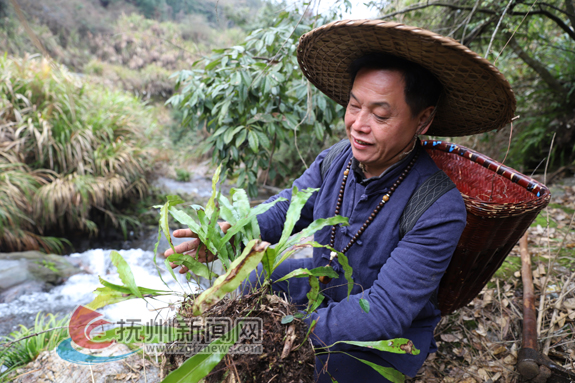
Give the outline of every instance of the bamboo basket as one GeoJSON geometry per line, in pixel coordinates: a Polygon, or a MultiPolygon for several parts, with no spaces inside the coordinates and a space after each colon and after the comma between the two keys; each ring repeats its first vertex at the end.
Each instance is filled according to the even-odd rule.
{"type": "Polygon", "coordinates": [[[550,201],[550,190],[544,185],[471,149],[437,140],[426,140],[421,143],[438,166],[449,176],[463,196],[467,211],[467,223],[448,268],[440,283],[438,295],[439,307],[443,315],[447,315],[470,302],[482,289],[501,265],[508,254],[540,212],[550,201]]]}

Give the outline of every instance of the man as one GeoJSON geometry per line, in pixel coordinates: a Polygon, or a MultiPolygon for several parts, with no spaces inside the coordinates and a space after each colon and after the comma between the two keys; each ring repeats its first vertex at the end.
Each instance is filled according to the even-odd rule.
{"type": "MultiPolygon", "coordinates": [[[[332,377],[339,382],[385,382],[381,375],[358,359],[386,367],[392,367],[409,376],[415,376],[429,352],[436,351],[432,333],[441,315],[434,302],[435,292],[465,225],[466,213],[460,193],[453,188],[437,197],[406,233],[399,232],[405,208],[415,191],[440,170],[418,143],[417,136],[426,132],[466,134],[490,129],[509,120],[509,88],[495,68],[455,42],[429,32],[397,24],[374,21],[334,22],[302,36],[298,50],[300,66],[310,81],[330,97],[346,106],[345,125],[349,144],[344,142],[324,151],[294,184],[298,189],[319,188],[305,205],[295,231],[299,231],[316,219],[340,215],[349,218],[349,226],[326,228],[316,233],[315,240],[345,253],[353,269],[354,287],[349,300],[341,266],[327,249],[315,247],[313,259],[289,260],[276,269],[271,279],[275,280],[299,267],[313,268],[330,264],[341,276],[322,285],[326,298],[318,310],[305,321],[317,320],[312,341],[316,347],[329,346],[340,340],[370,341],[403,337],[410,339],[421,352],[418,356],[395,354],[342,344],[331,347],[330,352],[318,355],[316,370],[320,382],[330,382],[332,377]],[[462,81],[458,74],[481,74],[468,81],[468,88],[476,92],[471,100],[462,99],[453,88],[453,82],[462,81]],[[450,124],[458,114],[474,122],[468,126],[453,128],[450,124]],[[456,44],[456,50],[443,55],[428,56],[432,48],[440,52],[448,44],[456,44]],[[358,304],[361,297],[370,303],[370,313],[364,313],[358,304]],[[496,101],[486,102],[481,91],[485,91],[496,101]],[[329,155],[329,166],[322,165],[329,155]]],[[[258,217],[263,240],[273,243],[279,240],[292,189],[286,189],[278,195],[288,199],[258,217]]],[[[296,304],[305,304],[309,286],[307,280],[294,278],[271,286],[277,291],[285,291],[296,304]]],[[[176,250],[194,252],[197,243],[181,244],[176,250]]],[[[249,281],[252,286],[259,284],[255,272],[249,281]]],[[[180,230],[174,236],[189,236],[190,231],[180,230]]]]}

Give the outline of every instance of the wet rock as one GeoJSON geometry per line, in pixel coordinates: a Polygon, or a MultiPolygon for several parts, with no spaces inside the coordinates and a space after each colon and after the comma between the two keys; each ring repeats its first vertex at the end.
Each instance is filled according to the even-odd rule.
{"type": "Polygon", "coordinates": [[[12,287],[1,293],[0,294],[0,303],[9,303],[17,299],[18,297],[29,294],[43,291],[45,285],[43,282],[35,281],[28,281],[12,287]]]}
{"type": "Polygon", "coordinates": [[[21,283],[25,281],[31,277],[26,266],[26,262],[22,260],[14,259],[0,259],[0,290],[4,290],[11,287],[21,283]]]}
{"type": "Polygon", "coordinates": [[[49,285],[58,285],[71,276],[83,272],[78,268],[69,263],[65,257],[52,254],[46,254],[36,251],[29,251],[25,252],[0,253],[0,291],[28,280],[32,280],[45,283],[49,285]],[[7,282],[1,282],[5,277],[7,282]]]}
{"type": "MultiPolygon", "coordinates": [[[[142,359],[141,355],[135,354],[123,360],[89,366],[73,364],[59,358],[55,350],[42,352],[35,361],[22,368],[16,370],[13,374],[15,383],[31,383],[42,382],[51,383],[55,382],[62,383],[100,383],[123,382],[153,383],[160,382],[160,370],[156,364],[146,359],[142,359]]],[[[129,353],[128,347],[122,344],[116,344],[93,354],[103,355],[117,355],[129,353]]]]}

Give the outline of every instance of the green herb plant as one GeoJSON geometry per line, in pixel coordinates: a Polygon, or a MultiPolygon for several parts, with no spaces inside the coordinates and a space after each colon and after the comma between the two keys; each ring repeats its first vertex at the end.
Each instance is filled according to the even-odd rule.
{"type": "MultiPolygon", "coordinates": [[[[280,241],[273,247],[260,239],[260,232],[256,217],[285,199],[281,197],[250,209],[247,193],[241,189],[231,189],[230,198],[225,197],[216,189],[222,169],[218,168],[212,180],[212,195],[205,207],[191,205],[191,214],[179,206],[185,201],[175,196],[168,196],[166,204],[160,206],[160,225],[155,253],[162,234],[167,238],[174,253],[163,262],[175,280],[170,263],[186,266],[195,277],[201,276],[209,280],[216,278],[208,288],[195,297],[192,308],[193,316],[200,316],[227,295],[235,291],[240,285],[261,262],[265,274],[261,294],[266,294],[272,284],[294,277],[308,278],[311,288],[308,297],[309,303],[304,315],[308,315],[319,307],[324,298],[321,293],[318,277],[323,276],[334,278],[340,277],[331,267],[319,267],[312,269],[299,268],[273,283],[270,278],[275,269],[302,246],[325,247],[333,251],[330,247],[313,241],[302,243],[303,239],[310,236],[324,227],[338,224],[347,225],[347,218],[339,216],[316,220],[299,233],[293,234],[296,223],[300,218],[302,209],[307,201],[317,189],[299,190],[294,186],[280,241]],[[190,255],[176,253],[169,231],[169,216],[196,233],[204,248],[218,257],[223,267],[223,273],[218,276],[214,271],[213,262],[200,262],[190,255]],[[221,219],[226,221],[232,226],[224,233],[220,225],[221,219]]],[[[112,252],[112,262],[118,269],[123,285],[115,285],[101,279],[103,286],[96,290],[97,298],[88,306],[94,309],[125,300],[137,298],[145,299],[167,294],[174,294],[170,291],[154,290],[137,286],[128,265],[117,252],[112,252]]],[[[225,336],[213,342],[217,351],[211,354],[195,354],[164,379],[164,383],[199,382],[223,359],[229,349],[238,339],[239,328],[235,327],[225,336]]],[[[392,352],[418,354],[418,350],[406,338],[371,342],[340,342],[392,352]]],[[[392,382],[403,382],[404,376],[392,368],[385,368],[360,359],[365,364],[375,369],[392,382]]],[[[354,283],[352,277],[353,271],[345,255],[336,251],[339,262],[342,266],[348,289],[348,299],[354,283]]],[[[115,330],[110,330],[97,338],[101,340],[119,339],[115,330]]],[[[362,310],[369,314],[369,302],[361,298],[360,305],[362,310]]],[[[140,334],[153,333],[154,329],[145,326],[140,328],[140,334]]],[[[281,323],[288,323],[293,320],[293,316],[285,316],[281,323]]],[[[157,342],[157,338],[146,336],[144,342],[157,342]]],[[[317,353],[334,352],[322,347],[317,353]]],[[[134,342],[143,340],[126,340],[121,342],[134,342]]],[[[179,339],[176,330],[173,339],[179,339]]],[[[307,335],[315,326],[313,322],[307,335]]]]}

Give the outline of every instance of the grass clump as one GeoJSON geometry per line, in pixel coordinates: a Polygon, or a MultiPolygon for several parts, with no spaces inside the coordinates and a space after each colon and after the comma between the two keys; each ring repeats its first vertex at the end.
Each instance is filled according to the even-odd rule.
{"type": "Polygon", "coordinates": [[[0,374],[0,382],[10,381],[9,375],[14,370],[35,360],[42,351],[49,351],[55,349],[60,342],[68,337],[67,325],[68,317],[59,318],[52,314],[44,314],[39,312],[36,317],[34,327],[30,329],[20,324],[20,329],[13,332],[9,335],[0,340],[0,365],[4,365],[8,370],[0,374]],[[18,342],[14,341],[33,334],[40,334],[18,342]],[[55,329],[52,331],[47,331],[51,329],[55,329]],[[10,342],[14,342],[10,346],[10,342]]]}
{"type": "Polygon", "coordinates": [[[189,181],[191,176],[190,172],[184,169],[177,168],[176,170],[175,168],[177,182],[178,181],[183,182],[187,182],[189,181]]]}
{"type": "Polygon", "coordinates": [[[5,56],[0,59],[0,166],[3,170],[0,179],[0,247],[9,251],[16,251],[42,248],[47,251],[62,251],[62,242],[43,234],[50,233],[62,234],[68,230],[95,233],[99,229],[93,218],[98,215],[106,222],[121,227],[117,208],[137,196],[143,196],[147,191],[146,172],[151,154],[147,144],[157,127],[150,112],[138,99],[123,92],[105,90],[101,87],[82,82],[78,77],[47,61],[33,56],[17,59],[5,56]]]}

